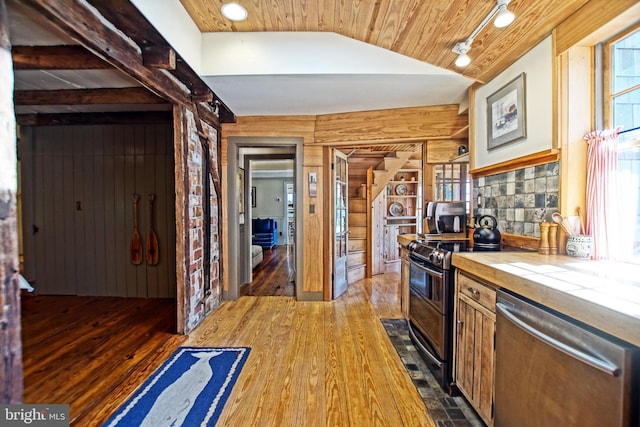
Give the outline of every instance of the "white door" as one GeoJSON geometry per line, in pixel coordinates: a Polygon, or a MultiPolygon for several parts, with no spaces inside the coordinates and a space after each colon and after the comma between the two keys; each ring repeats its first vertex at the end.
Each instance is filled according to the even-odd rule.
{"type": "Polygon", "coordinates": [[[347,156],[337,150],[334,150],[333,169],[332,178],[334,195],[333,199],[334,205],[333,219],[334,225],[334,253],[333,296],[334,300],[347,290],[347,263],[348,231],[348,171],[347,156]]]}

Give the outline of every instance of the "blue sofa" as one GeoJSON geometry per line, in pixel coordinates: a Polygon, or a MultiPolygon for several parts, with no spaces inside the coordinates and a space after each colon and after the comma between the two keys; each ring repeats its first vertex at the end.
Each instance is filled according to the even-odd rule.
{"type": "Polygon", "coordinates": [[[275,220],[267,218],[266,219],[254,218],[252,221],[252,229],[253,235],[252,244],[261,246],[263,248],[271,248],[276,245],[277,237],[277,224],[275,220]]]}

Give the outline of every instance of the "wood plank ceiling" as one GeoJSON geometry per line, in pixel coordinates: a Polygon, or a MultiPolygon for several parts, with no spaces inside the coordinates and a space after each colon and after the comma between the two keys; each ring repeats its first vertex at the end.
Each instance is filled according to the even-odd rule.
{"type": "Polygon", "coordinates": [[[88,115],[82,119],[81,114],[104,113],[99,120],[106,121],[171,120],[171,101],[208,103],[219,102],[222,121],[235,121],[233,114],[215,95],[212,91],[167,43],[128,0],[115,0],[107,2],[89,0],[91,4],[72,2],[63,3],[59,13],[68,19],[60,18],[56,7],[62,5],[57,2],[25,2],[17,0],[8,0],[7,5],[10,27],[9,31],[15,80],[14,105],[20,124],[44,124],[91,120],[88,115]],[[103,28],[97,21],[107,19],[111,26],[103,28]],[[169,94],[184,94],[180,99],[172,99],[169,94]],[[141,79],[150,84],[145,88],[140,83],[141,79]],[[99,44],[103,36],[108,42],[104,45],[99,44]],[[121,115],[122,111],[138,113],[121,115]]]}
{"type": "Polygon", "coordinates": [[[456,56],[451,50],[456,43],[465,40],[495,5],[495,0],[382,0],[374,1],[352,0],[320,0],[316,1],[298,0],[235,0],[248,10],[249,17],[245,21],[233,23],[221,16],[220,7],[227,0],[179,0],[202,32],[320,31],[333,32],[384,48],[437,66],[458,72],[482,82],[489,81],[531,48],[551,33],[552,29],[585,4],[589,0],[512,0],[508,7],[516,16],[514,23],[505,29],[498,29],[489,24],[474,41],[469,54],[474,61],[462,71],[454,65],[456,56]]]}

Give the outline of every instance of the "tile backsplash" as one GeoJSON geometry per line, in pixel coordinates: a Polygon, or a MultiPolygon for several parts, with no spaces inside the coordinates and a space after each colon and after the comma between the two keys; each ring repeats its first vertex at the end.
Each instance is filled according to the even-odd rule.
{"type": "Polygon", "coordinates": [[[505,233],[535,237],[540,235],[539,224],[543,221],[552,221],[551,214],[558,210],[559,172],[559,166],[558,161],[546,164],[528,167],[521,169],[474,179],[473,184],[473,195],[474,217],[485,215],[490,215],[496,218],[498,222],[498,230],[505,233]]]}

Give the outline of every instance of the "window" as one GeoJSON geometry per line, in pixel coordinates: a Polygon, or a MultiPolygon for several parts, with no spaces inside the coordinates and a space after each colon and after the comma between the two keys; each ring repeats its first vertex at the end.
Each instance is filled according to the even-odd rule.
{"type": "Polygon", "coordinates": [[[469,213],[470,203],[470,186],[469,177],[467,173],[467,163],[445,163],[443,164],[435,164],[433,168],[434,174],[434,186],[433,193],[434,201],[465,201],[467,210],[469,213]]]}
{"type": "Polygon", "coordinates": [[[624,257],[635,262],[640,262],[640,27],[636,27],[612,39],[604,44],[605,64],[604,74],[604,121],[607,128],[623,127],[619,142],[618,169],[618,186],[622,252],[624,257]]]}

